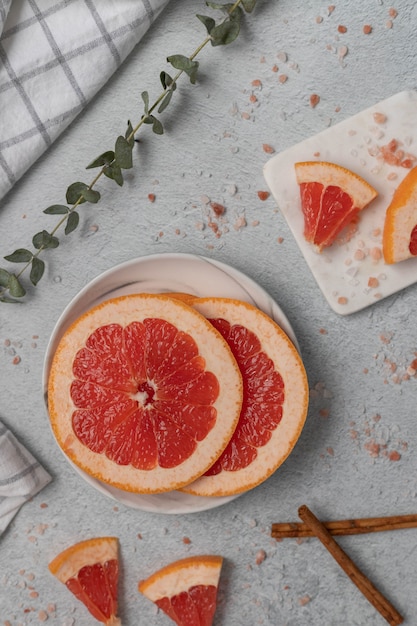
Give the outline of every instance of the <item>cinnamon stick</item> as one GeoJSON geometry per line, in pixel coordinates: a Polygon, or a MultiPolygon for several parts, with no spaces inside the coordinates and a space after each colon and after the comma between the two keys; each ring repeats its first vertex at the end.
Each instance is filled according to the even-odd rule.
{"type": "MultiPolygon", "coordinates": [[[[321,522],[332,535],[337,535],[341,536],[403,529],[417,527],[417,515],[416,514],[405,515],[382,517],[351,519],[328,521],[321,522]]],[[[314,535],[307,524],[296,522],[286,522],[284,523],[274,523],[271,527],[271,536],[278,539],[282,538],[297,537],[310,537],[314,535]]]]}
{"type": "Polygon", "coordinates": [[[333,538],[327,529],[306,505],[302,505],[298,511],[299,516],[306,525],[310,528],[312,532],[323,544],[336,561],[368,600],[391,626],[396,626],[402,623],[404,619],[391,603],[382,595],[333,538]]]}

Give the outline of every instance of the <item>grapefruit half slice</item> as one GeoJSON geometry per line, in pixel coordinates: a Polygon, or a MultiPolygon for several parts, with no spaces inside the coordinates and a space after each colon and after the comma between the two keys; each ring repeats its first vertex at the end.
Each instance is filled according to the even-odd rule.
{"type": "Polygon", "coordinates": [[[296,162],[295,167],[296,178],[300,188],[301,205],[304,218],[304,236],[307,241],[315,245],[319,251],[331,245],[342,230],[357,219],[358,214],[377,196],[377,191],[363,179],[348,169],[333,163],[321,161],[313,162],[296,162]]]}
{"type": "Polygon", "coordinates": [[[84,471],[98,479],[124,490],[139,493],[156,493],[177,489],[200,476],[213,464],[227,444],[238,422],[242,401],[242,378],[230,348],[219,332],[200,314],[182,302],[162,295],[136,294],[112,299],[100,304],[87,312],[72,324],[61,340],[52,361],[48,385],[48,405],[52,427],[58,443],[67,456],[84,471]]]}
{"type": "Polygon", "coordinates": [[[306,373],[299,353],[283,330],[267,315],[249,303],[223,298],[201,298],[195,300],[193,305],[199,313],[205,316],[222,335],[229,345],[239,366],[243,379],[243,403],[238,425],[224,452],[208,471],[194,482],[184,487],[182,491],[201,496],[222,496],[240,493],[256,486],[265,480],[280,466],[290,453],[299,437],[306,418],[308,403],[308,385],[306,373]]]}
{"type": "Polygon", "coordinates": [[[139,591],[166,613],[178,626],[211,626],[216,609],[218,584],[223,560],[221,556],[213,555],[203,555],[190,557],[176,561],[159,570],[146,579],[140,582],[138,587],[139,591]]]}
{"type": "Polygon", "coordinates": [[[109,626],[121,626],[121,622],[117,615],[118,587],[119,564],[118,555],[118,539],[114,537],[99,537],[80,542],[68,548],[56,556],[54,560],[48,566],[51,573],[67,587],[86,607],[97,620],[109,626]]]}
{"type": "Polygon", "coordinates": [[[396,189],[391,202],[387,209],[385,218],[383,234],[383,251],[384,259],[387,264],[393,264],[417,256],[417,167],[414,167],[405,177],[396,189]]]}

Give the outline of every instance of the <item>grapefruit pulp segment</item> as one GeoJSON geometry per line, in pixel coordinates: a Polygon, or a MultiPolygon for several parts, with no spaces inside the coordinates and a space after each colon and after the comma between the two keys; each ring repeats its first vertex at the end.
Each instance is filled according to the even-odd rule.
{"type": "Polygon", "coordinates": [[[215,614],[217,598],[217,592],[223,559],[216,555],[203,555],[190,557],[176,561],[160,569],[145,580],[140,581],[138,588],[143,595],[153,602],[162,610],[179,626],[211,626],[215,614]]]}
{"type": "Polygon", "coordinates": [[[242,408],[238,424],[224,452],[205,474],[194,482],[183,487],[183,491],[196,495],[209,496],[220,496],[231,495],[251,489],[265,480],[283,463],[296,443],[305,421],[308,405],[308,385],[306,373],[300,356],[293,344],[285,333],[269,316],[248,303],[224,298],[202,298],[195,301],[194,307],[216,327],[228,343],[240,368],[244,383],[242,408]]]}
{"type": "Polygon", "coordinates": [[[333,163],[320,161],[295,162],[295,169],[296,179],[300,189],[301,206],[304,218],[304,236],[306,240],[314,244],[320,250],[331,245],[342,230],[356,219],[359,212],[367,206],[377,195],[377,191],[362,178],[348,169],[333,163]]]}
{"type": "Polygon", "coordinates": [[[80,542],[68,548],[55,557],[48,566],[51,573],[67,587],[86,607],[95,618],[108,626],[121,626],[121,621],[117,618],[118,582],[119,569],[118,550],[118,540],[114,537],[100,537],[80,542]]]}
{"type": "Polygon", "coordinates": [[[125,490],[141,493],[157,493],[178,488],[194,480],[208,469],[223,451],[236,427],[242,402],[242,378],[234,357],[225,340],[204,317],[183,302],[162,295],[137,294],[108,300],[88,311],[72,324],[61,339],[53,359],[48,384],[48,407],[53,431],[62,450],[79,467],[96,478],[125,490]]]}
{"type": "Polygon", "coordinates": [[[392,264],[398,262],[417,256],[417,165],[409,172],[398,186],[386,211],[383,234],[383,252],[385,263],[392,264]]]}

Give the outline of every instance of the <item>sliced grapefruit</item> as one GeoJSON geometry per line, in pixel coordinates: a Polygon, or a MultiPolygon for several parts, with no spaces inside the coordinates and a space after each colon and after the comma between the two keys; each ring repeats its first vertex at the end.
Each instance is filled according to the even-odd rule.
{"type": "Polygon", "coordinates": [[[48,405],[52,427],[59,445],[70,459],[86,472],[100,480],[125,490],[140,493],[157,493],[179,488],[204,473],[219,456],[227,444],[238,422],[242,400],[242,378],[230,348],[221,335],[203,316],[182,302],[162,295],[136,294],[109,300],[84,313],[65,333],[53,358],[48,385],[48,405]]]}
{"type": "Polygon", "coordinates": [[[308,385],[306,373],[299,353],[283,330],[267,315],[249,303],[223,298],[197,298],[193,306],[212,323],[228,343],[241,370],[244,384],[242,409],[238,425],[225,451],[207,472],[193,483],[184,487],[182,491],[201,496],[224,496],[243,492],[256,486],[268,478],[285,460],[293,448],[300,434],[306,418],[308,403],[308,385]]]}
{"type": "Polygon", "coordinates": [[[49,565],[50,572],[68,588],[86,607],[95,618],[108,626],[121,626],[121,622],[117,615],[118,587],[119,564],[118,553],[118,540],[114,537],[99,537],[80,542],[68,548],[55,557],[49,565]]]}
{"type": "Polygon", "coordinates": [[[359,212],[365,208],[377,195],[377,191],[363,179],[348,169],[333,163],[316,161],[318,162],[299,162],[295,164],[296,178],[300,188],[301,205],[304,217],[304,236],[307,241],[315,245],[319,251],[331,245],[343,229],[357,219],[359,212]]]}
{"type": "Polygon", "coordinates": [[[203,555],[190,557],[176,561],[164,567],[139,583],[139,591],[166,613],[178,626],[212,626],[217,600],[217,592],[223,558],[216,555],[203,555]]]}
{"type": "Polygon", "coordinates": [[[391,202],[387,209],[385,219],[383,235],[383,253],[385,262],[391,264],[405,260],[417,256],[417,167],[413,167],[396,189],[391,202]]]}

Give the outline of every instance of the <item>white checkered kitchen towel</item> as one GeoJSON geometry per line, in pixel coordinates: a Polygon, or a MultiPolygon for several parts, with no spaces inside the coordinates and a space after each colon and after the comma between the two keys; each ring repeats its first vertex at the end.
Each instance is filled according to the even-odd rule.
{"type": "Polygon", "coordinates": [[[35,495],[51,481],[51,477],[26,448],[22,445],[5,425],[0,420],[0,535],[1,535],[22,505],[35,495]]]}
{"type": "Polygon", "coordinates": [[[170,0],[0,0],[0,200],[28,168],[50,145],[87,104],[121,64],[170,0]]]}

